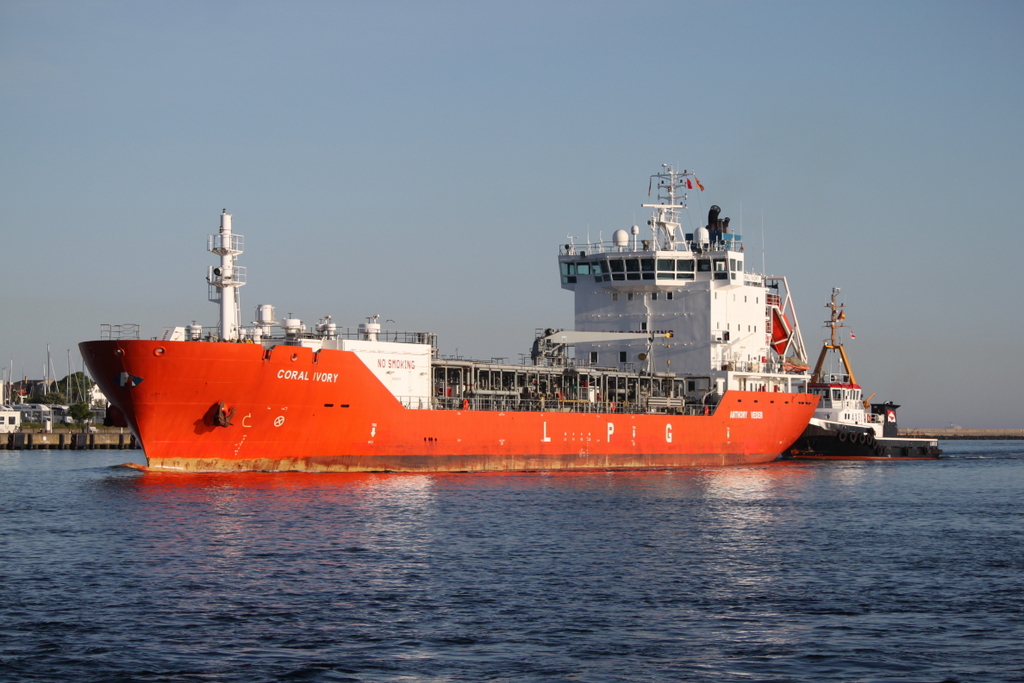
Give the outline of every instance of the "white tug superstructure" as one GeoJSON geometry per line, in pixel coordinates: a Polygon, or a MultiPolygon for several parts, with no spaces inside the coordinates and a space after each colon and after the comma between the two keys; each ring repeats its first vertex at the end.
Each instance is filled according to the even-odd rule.
{"type": "Polygon", "coordinates": [[[749,271],[741,235],[734,233],[718,206],[711,206],[707,224],[685,233],[680,217],[687,208],[685,190],[702,186],[692,171],[678,172],[666,164],[661,173],[652,176],[652,188],[656,183],[658,203],[642,205],[653,210],[647,235],[642,236],[640,227],[615,231],[610,243],[564,244],[559,257],[563,287],[575,293],[575,332],[556,333],[546,338],[555,343],[575,343],[576,362],[647,374],[674,373],[690,375],[687,393],[702,392],[721,395],[728,390],[783,392],[802,390],[809,378],[807,358],[785,278],[761,275],[749,271]]]}

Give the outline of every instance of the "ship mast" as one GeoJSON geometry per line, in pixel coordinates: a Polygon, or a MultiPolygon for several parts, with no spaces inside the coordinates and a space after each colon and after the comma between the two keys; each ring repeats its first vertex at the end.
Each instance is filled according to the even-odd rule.
{"type": "Polygon", "coordinates": [[[232,233],[231,216],[225,209],[221,215],[219,234],[208,235],[208,251],[220,256],[220,267],[210,266],[207,278],[209,285],[209,300],[220,305],[220,340],[234,341],[239,339],[241,330],[239,300],[236,289],[245,284],[245,268],[235,265],[235,257],[243,252],[243,236],[232,233]]]}
{"type": "Polygon", "coordinates": [[[830,301],[825,307],[830,309],[830,319],[824,322],[830,330],[830,339],[824,343],[811,378],[811,383],[823,383],[821,374],[825,359],[829,351],[838,351],[843,365],[849,378],[849,384],[857,384],[856,380],[843,346],[838,340],[837,329],[842,326],[841,322],[845,319],[845,312],[842,304],[837,304],[836,301],[840,288],[833,287],[830,301]]]}
{"type": "Polygon", "coordinates": [[[657,245],[660,236],[661,247],[666,250],[674,250],[677,237],[676,230],[680,228],[679,217],[679,211],[687,209],[685,201],[688,197],[687,193],[677,194],[678,189],[693,188],[693,182],[688,177],[695,177],[693,172],[689,171],[677,172],[670,164],[662,164],[663,172],[651,176],[651,186],[657,178],[658,197],[660,204],[642,204],[643,207],[657,209],[649,222],[652,228],[653,235],[657,245]]]}

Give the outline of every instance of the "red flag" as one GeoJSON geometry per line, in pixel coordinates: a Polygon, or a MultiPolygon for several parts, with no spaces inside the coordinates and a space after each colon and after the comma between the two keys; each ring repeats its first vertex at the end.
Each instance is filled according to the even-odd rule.
{"type": "Polygon", "coordinates": [[[850,334],[850,338],[855,340],[856,336],[852,331],[850,334]]]}
{"type": "Polygon", "coordinates": [[[687,189],[693,189],[694,186],[693,185],[692,181],[688,178],[687,177],[686,184],[687,189]]]}
{"type": "Polygon", "coordinates": [[[704,191],[704,187],[696,176],[694,176],[694,180],[698,188],[702,191],[704,191]]]}

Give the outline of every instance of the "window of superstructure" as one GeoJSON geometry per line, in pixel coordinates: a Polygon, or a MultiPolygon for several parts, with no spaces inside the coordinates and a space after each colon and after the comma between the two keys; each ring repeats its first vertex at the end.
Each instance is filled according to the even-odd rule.
{"type": "Polygon", "coordinates": [[[591,264],[587,262],[581,262],[576,265],[577,275],[591,275],[591,264]]]}
{"type": "Polygon", "coordinates": [[[668,300],[672,300],[673,298],[673,292],[667,292],[666,295],[666,299],[668,300]]]}
{"type": "Polygon", "coordinates": [[[651,258],[640,259],[641,275],[643,280],[651,280],[655,279],[655,260],[651,258]]]}
{"type": "Polygon", "coordinates": [[[590,352],[590,361],[593,365],[598,363],[598,352],[594,351],[590,352]]]}
{"type": "Polygon", "coordinates": [[[657,279],[675,279],[675,259],[658,259],[656,264],[657,266],[657,279]]]}
{"type": "Polygon", "coordinates": [[[626,280],[637,280],[641,279],[640,274],[640,259],[625,259],[626,273],[626,280]]]}
{"type": "Polygon", "coordinates": [[[652,292],[651,295],[651,301],[658,300],[658,292],[652,292]]]}
{"type": "Polygon", "coordinates": [[[619,363],[623,363],[627,362],[627,352],[623,351],[619,351],[619,363]]]}
{"type": "Polygon", "coordinates": [[[710,259],[699,259],[697,263],[699,272],[711,272],[711,263],[710,259]]]}
{"type": "Polygon", "coordinates": [[[612,280],[625,280],[625,266],[622,259],[612,259],[608,261],[608,263],[612,278],[612,280]]]}
{"type": "Polygon", "coordinates": [[[839,389],[832,389],[832,401],[842,401],[842,391],[839,389]]]}
{"type": "Polygon", "coordinates": [[[576,282],[576,264],[567,262],[561,262],[562,282],[564,284],[576,282]]]}
{"type": "Polygon", "coordinates": [[[641,325],[641,331],[647,331],[647,324],[646,322],[642,322],[641,325]]]}
{"type": "Polygon", "coordinates": [[[618,292],[612,292],[611,294],[611,298],[613,302],[617,302],[619,298],[618,292]]]}
{"type": "Polygon", "coordinates": [[[628,293],[627,294],[627,300],[629,301],[633,301],[634,299],[634,293],[630,292],[628,293]]]}

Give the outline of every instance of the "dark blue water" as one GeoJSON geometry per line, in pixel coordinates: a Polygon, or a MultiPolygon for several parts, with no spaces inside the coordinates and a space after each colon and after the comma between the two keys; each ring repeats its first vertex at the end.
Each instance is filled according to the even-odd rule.
{"type": "Polygon", "coordinates": [[[477,475],[153,475],[109,466],[142,457],[138,452],[0,452],[0,679],[36,681],[732,681],[1024,681],[1024,442],[943,442],[947,460],[897,463],[780,463],[755,467],[646,472],[477,475]]]}

